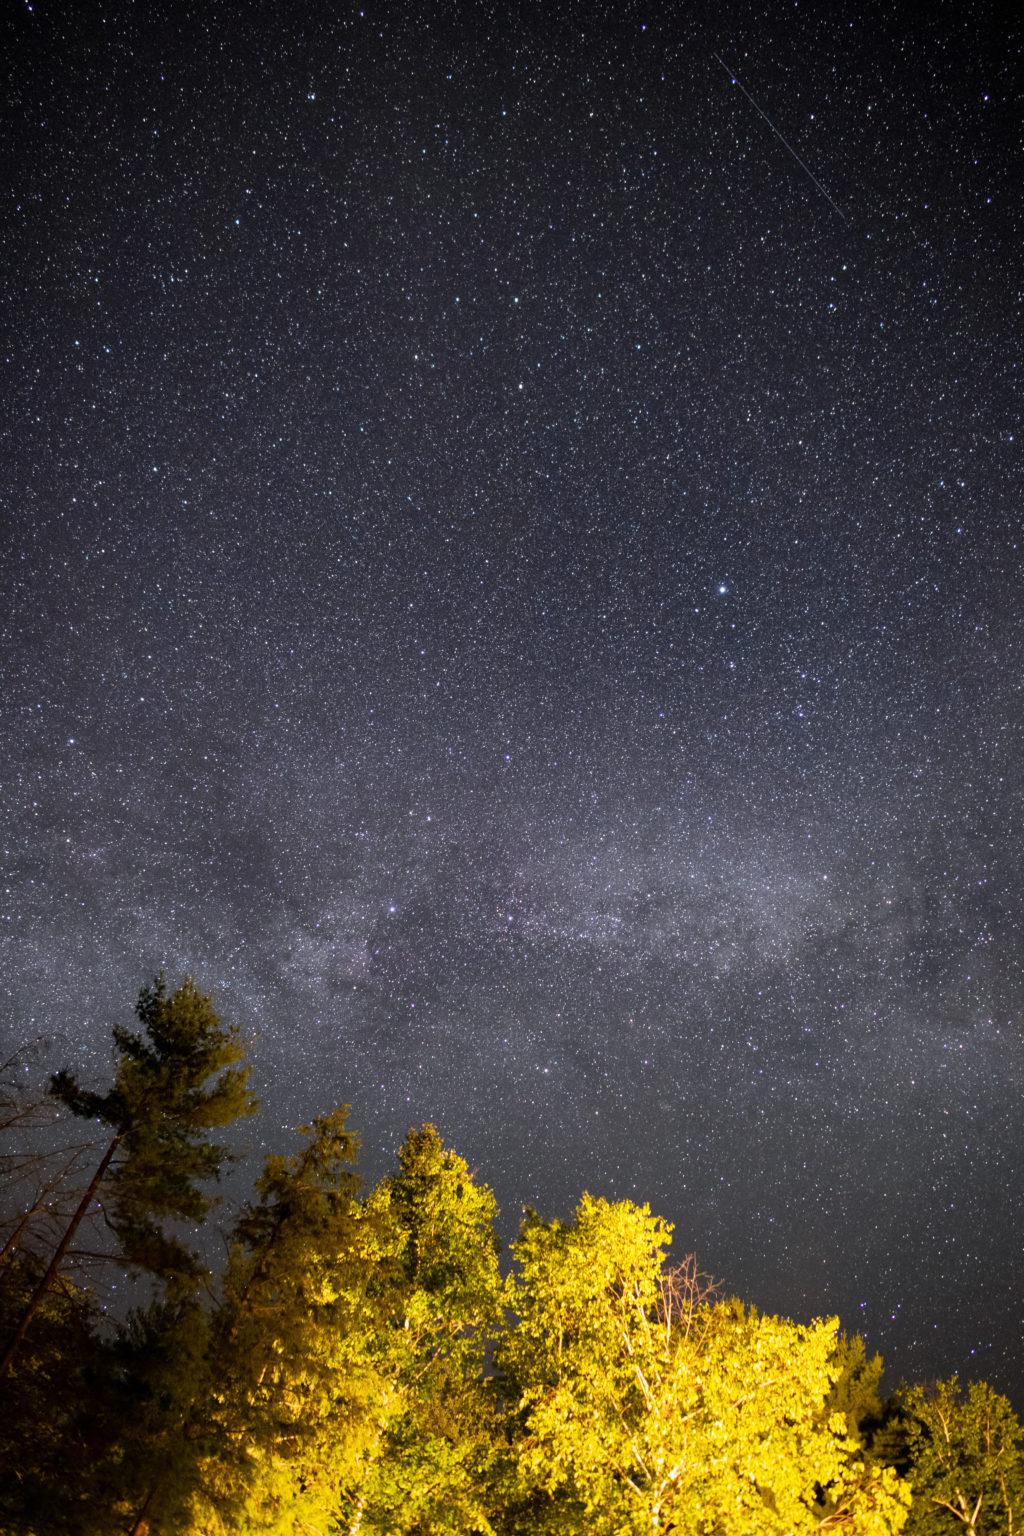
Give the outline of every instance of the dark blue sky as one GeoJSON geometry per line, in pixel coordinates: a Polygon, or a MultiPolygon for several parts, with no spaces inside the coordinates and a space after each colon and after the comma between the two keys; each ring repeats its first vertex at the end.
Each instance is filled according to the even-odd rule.
{"type": "Polygon", "coordinates": [[[5,23],[4,553],[0,574],[3,1031],[15,1040],[58,1031],[60,1058],[103,1078],[110,1032],[154,968],[193,972],[256,1044],[256,1149],[286,1145],[286,1127],[351,1100],[369,1177],[382,1173],[409,1124],[429,1118],[497,1191],[510,1237],[524,1202],[565,1214],[583,1191],[648,1200],[731,1291],[798,1318],[837,1311],[902,1375],[975,1374],[1022,1399],[1022,947],[1019,37],[993,8],[857,6],[424,5],[199,7],[41,4],[5,23]]]}

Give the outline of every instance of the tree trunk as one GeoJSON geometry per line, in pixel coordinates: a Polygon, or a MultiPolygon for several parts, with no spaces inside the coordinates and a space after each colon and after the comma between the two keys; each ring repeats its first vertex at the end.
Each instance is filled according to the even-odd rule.
{"type": "Polygon", "coordinates": [[[0,1379],[7,1373],[36,1312],[57,1275],[61,1264],[73,1239],[91,1204],[125,1133],[121,1130],[113,1139],[98,1167],[91,1182],[54,1253],[48,1268],[31,1296],[21,1320],[0,1361],[0,1379]]]}
{"type": "Polygon", "coordinates": [[[361,1494],[358,1499],[352,1521],[349,1526],[348,1536],[357,1536],[361,1526],[365,1509],[366,1498],[365,1494],[361,1494]]]}
{"type": "Polygon", "coordinates": [[[147,1517],[155,1496],[158,1490],[158,1485],[154,1484],[147,1495],[128,1536],[148,1536],[149,1526],[147,1517]]]}

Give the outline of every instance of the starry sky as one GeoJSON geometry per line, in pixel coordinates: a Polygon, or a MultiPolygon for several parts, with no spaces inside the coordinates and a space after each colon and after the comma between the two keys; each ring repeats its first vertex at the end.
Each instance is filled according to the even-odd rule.
{"type": "Polygon", "coordinates": [[[286,1128],[350,1100],[369,1178],[385,1173],[408,1126],[429,1118],[496,1190],[507,1240],[525,1203],[566,1216],[582,1191],[649,1201],[730,1292],[800,1319],[835,1312],[885,1355],[891,1381],[962,1371],[1024,1400],[1021,681],[1024,676],[1024,526],[1020,511],[1021,37],[994,6],[865,4],[405,3],[171,6],[34,1],[4,22],[0,663],[0,1032],[15,1043],[47,1031],[60,1059],[105,1082],[111,1031],[155,969],[194,973],[248,1038],[263,1109],[249,1127],[254,1155],[289,1145],[286,1128]]]}

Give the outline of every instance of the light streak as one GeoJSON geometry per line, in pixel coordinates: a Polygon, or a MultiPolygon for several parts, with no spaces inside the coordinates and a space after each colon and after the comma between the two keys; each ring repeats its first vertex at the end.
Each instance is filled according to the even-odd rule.
{"type": "Polygon", "coordinates": [[[733,83],[737,85],[747,99],[791,155],[834,209],[845,222],[851,222],[826,189],[752,96],[746,89],[736,75],[718,54],[712,54],[729,76],[733,83]]]}

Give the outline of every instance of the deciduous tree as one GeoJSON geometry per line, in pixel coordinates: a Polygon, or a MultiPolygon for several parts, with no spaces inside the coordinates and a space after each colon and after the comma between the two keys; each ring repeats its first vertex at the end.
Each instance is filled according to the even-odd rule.
{"type": "Polygon", "coordinates": [[[899,1530],[906,1515],[906,1496],[894,1473],[872,1472],[860,1463],[841,1414],[822,1424],[820,1411],[833,1380],[834,1320],[805,1327],[706,1299],[694,1283],[679,1301],[666,1292],[665,1260],[672,1230],[644,1207],[583,1197],[572,1225],[529,1219],[514,1250],[520,1269],[509,1299],[518,1317],[499,1348],[498,1363],[519,1424],[514,1446],[518,1505],[509,1516],[508,1529],[617,1535],[664,1530],[695,1536],[795,1536],[822,1528],[815,1504],[819,1484],[829,1483],[835,1495],[829,1525],[872,1536],[899,1530]]]}
{"type": "Polygon", "coordinates": [[[904,1416],[909,1477],[914,1489],[913,1509],[907,1528],[908,1536],[949,1536],[958,1531],[965,1536],[1010,1536],[1024,1528],[1024,1466],[1020,1446],[1022,1430],[1008,1400],[981,1381],[964,1390],[955,1376],[928,1389],[920,1385],[899,1394],[904,1416]]]}

